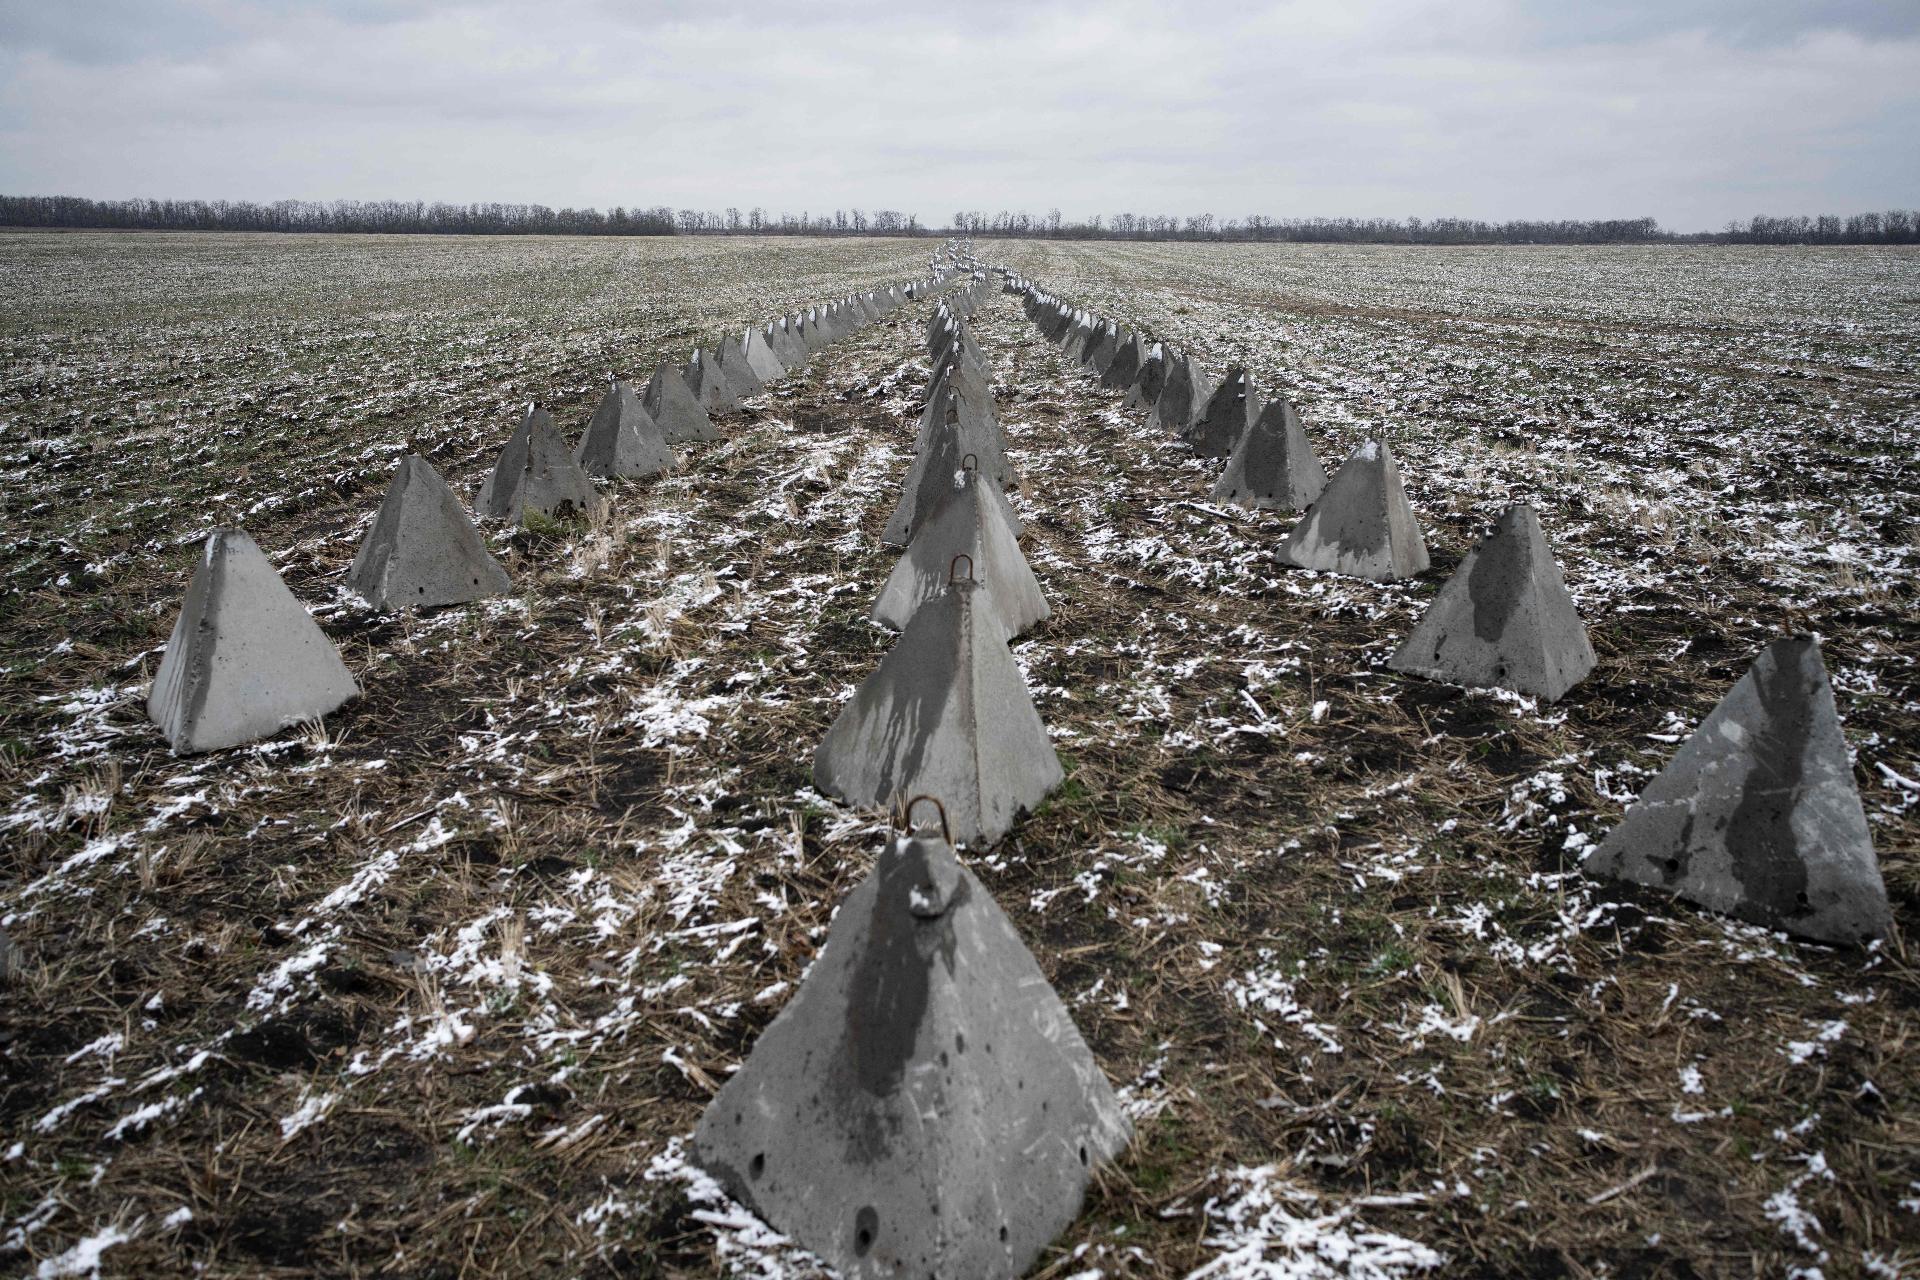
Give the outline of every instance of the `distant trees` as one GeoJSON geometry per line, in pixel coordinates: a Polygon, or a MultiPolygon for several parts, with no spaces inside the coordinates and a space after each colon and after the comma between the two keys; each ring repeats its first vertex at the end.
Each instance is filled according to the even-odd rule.
{"type": "Polygon", "coordinates": [[[1591,244],[1675,242],[1766,244],[1920,244],[1920,211],[1894,210],[1843,216],[1756,216],[1745,222],[1730,222],[1719,232],[1677,233],[1662,230],[1653,218],[1494,222],[1453,218],[1426,219],[1280,218],[1258,214],[1219,220],[1209,213],[1180,216],[1121,213],[1070,223],[1056,207],[1039,216],[1022,211],[957,210],[948,229],[925,228],[914,213],[890,209],[837,209],[830,214],[772,214],[764,208],[715,210],[615,207],[607,211],[499,203],[448,204],[413,201],[195,201],[138,199],[98,201],[72,196],[0,196],[0,225],[69,228],[499,235],[699,235],[703,234],[1030,237],[1092,239],[1431,244],[1591,244]]]}
{"type": "Polygon", "coordinates": [[[1653,218],[1495,222],[1455,218],[1422,219],[1280,218],[1259,214],[1221,220],[1206,212],[1182,217],[1124,212],[1072,224],[1059,220],[1055,209],[1042,221],[1020,213],[1001,213],[989,219],[978,213],[956,213],[952,231],[981,237],[1041,235],[1067,239],[1105,239],[1462,245],[1477,244],[1593,244],[1679,242],[1851,244],[1920,244],[1920,212],[1898,210],[1857,215],[1783,218],[1757,217],[1746,223],[1730,223],[1720,232],[1680,233],[1663,230],[1653,218]]]}
{"type": "Polygon", "coordinates": [[[1730,243],[1779,244],[1793,243],[1830,244],[1890,243],[1907,244],[1920,242],[1920,212],[1908,210],[1891,210],[1841,217],[1835,215],[1783,217],[1755,216],[1746,223],[1730,222],[1715,239],[1730,243]]]}

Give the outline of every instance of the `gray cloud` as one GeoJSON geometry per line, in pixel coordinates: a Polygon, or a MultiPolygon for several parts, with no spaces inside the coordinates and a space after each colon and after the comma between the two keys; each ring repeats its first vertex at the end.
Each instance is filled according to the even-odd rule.
{"type": "Polygon", "coordinates": [[[1357,215],[1652,216],[1691,229],[1758,212],[1849,211],[1916,202],[1920,157],[1910,123],[1920,102],[1920,4],[1859,0],[1638,0],[1590,7],[1495,0],[1407,0],[1379,5],[990,3],[926,8],[861,0],[779,7],[561,0],[535,7],[499,0],[368,0],[310,6],[255,0],[57,5],[0,0],[0,190],[118,196],[487,198],[564,204],[907,208],[938,222],[958,208],[1357,215]]]}

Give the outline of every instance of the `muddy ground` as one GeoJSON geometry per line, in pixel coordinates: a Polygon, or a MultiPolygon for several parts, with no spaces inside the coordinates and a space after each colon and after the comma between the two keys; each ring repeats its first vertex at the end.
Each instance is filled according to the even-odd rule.
{"type": "MultiPolygon", "coordinates": [[[[971,863],[1031,945],[1136,1121],[1137,1140],[1039,1269],[1048,1276],[1489,1274],[1538,1276],[1889,1275],[1920,1267],[1920,989],[1907,939],[1920,915],[1915,629],[1920,255],[1876,251],[1450,250],[981,244],[1061,292],[1294,394],[1328,468],[1367,436],[1390,439],[1427,532],[1434,571],[1390,587],[1283,569],[1271,555],[1290,523],[1212,505],[1212,469],[1072,371],[997,291],[974,321],[994,373],[1031,559],[1055,616],[1014,647],[1070,776],[1043,809],[971,863]],[[1774,634],[1820,632],[1895,911],[1897,934],[1866,952],[1815,947],[1579,875],[1578,859],[1774,634]],[[1535,501],[1592,633],[1600,668],[1553,707],[1387,673],[1392,647],[1507,501],[1535,501]]],[[[865,615],[895,557],[877,541],[905,473],[924,376],[924,304],[858,334],[743,410],[669,478],[608,487],[608,515],[539,534],[495,532],[515,598],[417,617],[374,614],[339,585],[397,456],[411,444],[470,495],[528,398],[577,433],[609,371],[636,372],[722,327],[919,270],[925,242],[543,241],[17,235],[1,238],[0,454],[9,466],[1,595],[0,915],[17,950],[0,1033],[0,1262],[43,1274],[790,1275],[810,1269],[689,1171],[680,1149],[706,1099],[782,1004],[878,846],[883,822],[812,793],[811,750],[890,637],[865,615]],[[241,519],[340,645],[366,696],[318,726],[213,757],[174,758],[142,715],[144,693],[205,530],[241,519]]]]}

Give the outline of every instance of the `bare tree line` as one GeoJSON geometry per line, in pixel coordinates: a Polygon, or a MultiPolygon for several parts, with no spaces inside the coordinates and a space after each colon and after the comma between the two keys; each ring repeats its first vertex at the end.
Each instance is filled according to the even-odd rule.
{"type": "Polygon", "coordinates": [[[1118,213],[1069,222],[1056,207],[1039,216],[1023,211],[957,211],[947,227],[924,226],[914,212],[836,208],[830,213],[773,214],[764,208],[711,210],[618,206],[608,211],[493,202],[462,205],[415,201],[216,201],[136,199],[100,201],[75,196],[0,196],[0,225],[68,228],[487,235],[796,235],[1020,237],[1024,238],[1422,244],[1586,244],[1692,242],[1771,244],[1909,244],[1920,242],[1920,212],[1900,209],[1847,216],[1756,216],[1746,223],[1730,222],[1720,231],[1680,233],[1663,230],[1653,218],[1498,222],[1453,218],[1292,218],[1118,213]]]}
{"type": "Polygon", "coordinates": [[[495,235],[682,235],[705,234],[795,235],[932,235],[913,214],[890,210],[837,210],[830,214],[771,214],[763,208],[716,211],[672,208],[554,209],[543,205],[490,202],[461,205],[415,201],[217,201],[137,199],[100,201],[77,197],[0,196],[0,225],[108,229],[495,235]]]}

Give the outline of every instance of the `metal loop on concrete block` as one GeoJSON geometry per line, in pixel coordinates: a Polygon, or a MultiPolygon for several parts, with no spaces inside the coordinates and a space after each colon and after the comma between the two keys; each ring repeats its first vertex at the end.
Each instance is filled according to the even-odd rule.
{"type": "Polygon", "coordinates": [[[908,800],[901,811],[901,822],[902,830],[910,835],[914,832],[913,814],[916,807],[923,801],[934,805],[938,815],[943,838],[949,845],[953,844],[945,804],[935,796],[922,793],[914,796],[908,800]]]}

